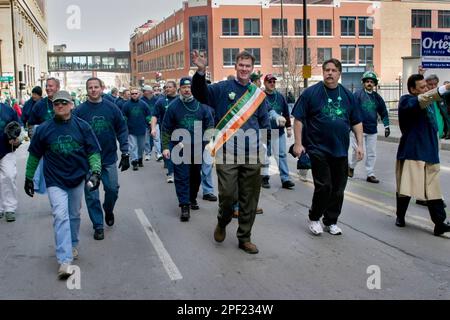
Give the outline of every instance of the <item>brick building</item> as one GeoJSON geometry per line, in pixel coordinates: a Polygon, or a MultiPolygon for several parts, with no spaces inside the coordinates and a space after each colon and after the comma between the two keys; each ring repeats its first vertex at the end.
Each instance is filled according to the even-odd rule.
{"type": "MultiPolygon", "coordinates": [[[[234,58],[236,53],[244,49],[251,51],[257,57],[256,68],[264,74],[273,73],[281,77],[284,69],[285,80],[298,87],[302,82],[301,73],[303,62],[303,0],[283,0],[283,7],[280,0],[189,0],[182,3],[182,8],[158,23],[151,21],[136,30],[130,41],[132,68],[132,80],[136,85],[140,81],[153,82],[159,72],[163,79],[176,79],[192,73],[189,53],[196,48],[207,52],[209,64],[208,68],[212,81],[219,81],[234,73],[234,58]],[[284,62],[281,55],[284,49],[285,55],[284,62]]],[[[379,73],[382,83],[396,83],[402,68],[402,57],[414,55],[420,45],[420,31],[428,30],[450,31],[450,9],[447,1],[418,1],[406,0],[373,1],[307,0],[308,17],[307,21],[308,39],[308,60],[312,67],[312,82],[321,80],[321,63],[332,56],[343,61],[342,82],[349,87],[358,87],[363,72],[370,69],[379,73]]]]}

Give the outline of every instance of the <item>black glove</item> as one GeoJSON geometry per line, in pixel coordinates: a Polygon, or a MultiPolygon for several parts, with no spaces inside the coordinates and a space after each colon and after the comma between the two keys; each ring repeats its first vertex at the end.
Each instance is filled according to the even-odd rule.
{"type": "Polygon", "coordinates": [[[87,186],[90,192],[92,192],[98,189],[100,184],[100,173],[94,171],[87,182],[87,186]]]}
{"type": "Polygon", "coordinates": [[[24,188],[25,192],[28,196],[33,197],[34,195],[34,183],[32,179],[26,178],[25,181],[24,188]]]}
{"type": "Polygon", "coordinates": [[[391,128],[387,127],[385,129],[385,136],[386,138],[390,136],[390,129],[391,128]]]}
{"type": "Polygon", "coordinates": [[[128,170],[130,168],[130,164],[129,155],[127,154],[122,154],[121,159],[121,160],[118,167],[120,169],[121,167],[121,172],[128,170]]]}

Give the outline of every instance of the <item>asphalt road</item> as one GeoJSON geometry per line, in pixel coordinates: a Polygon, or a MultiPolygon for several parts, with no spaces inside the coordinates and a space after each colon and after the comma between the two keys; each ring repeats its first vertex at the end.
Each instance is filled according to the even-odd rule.
{"type": "MultiPolygon", "coordinates": [[[[236,235],[237,223],[236,219],[227,227],[227,239],[220,245],[213,240],[213,232],[216,222],[217,204],[199,199],[201,210],[192,213],[190,223],[181,223],[174,186],[166,183],[162,165],[153,159],[137,172],[129,171],[120,174],[120,197],[116,207],[116,225],[106,228],[104,241],[94,241],[92,227],[83,202],[80,236],[80,259],[75,262],[80,271],[80,289],[69,289],[67,282],[58,280],[50,206],[46,196],[27,197],[23,191],[24,169],[27,154],[25,145],[17,151],[18,171],[19,206],[16,223],[0,222],[0,299],[229,299],[233,300],[294,299],[450,299],[450,241],[448,237],[436,237],[432,235],[432,225],[426,208],[411,203],[407,218],[407,227],[403,229],[395,228],[395,182],[394,167],[397,144],[379,141],[376,171],[381,183],[377,185],[366,183],[363,163],[357,167],[354,178],[349,180],[340,222],[344,235],[335,236],[325,233],[319,237],[314,236],[307,230],[307,215],[313,192],[311,181],[304,183],[297,179],[294,159],[290,158],[289,163],[296,186],[294,191],[283,190],[274,165],[271,181],[272,188],[262,191],[260,203],[265,213],[256,217],[252,239],[261,252],[256,255],[250,255],[238,249],[236,235]],[[380,271],[379,284],[372,276],[372,268],[380,271]],[[377,287],[369,290],[368,281],[377,287]]],[[[442,188],[445,198],[450,199],[450,152],[442,151],[442,188]]]]}

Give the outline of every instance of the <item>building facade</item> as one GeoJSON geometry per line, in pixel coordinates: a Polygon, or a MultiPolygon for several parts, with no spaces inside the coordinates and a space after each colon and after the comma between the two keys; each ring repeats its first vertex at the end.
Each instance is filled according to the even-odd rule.
{"type": "MultiPolygon", "coordinates": [[[[246,49],[256,56],[256,70],[260,70],[263,74],[272,73],[284,79],[288,86],[298,87],[302,84],[303,46],[303,0],[271,0],[190,0],[184,2],[181,9],[159,23],[152,22],[136,30],[130,41],[132,68],[132,80],[137,84],[144,81],[153,82],[161,73],[163,79],[173,80],[192,73],[190,62],[190,52],[195,49],[206,51],[209,63],[208,69],[212,81],[219,81],[234,73],[234,57],[240,51],[246,49]]],[[[360,85],[361,75],[367,70],[373,70],[379,74],[381,82],[388,84],[397,83],[402,70],[402,57],[413,55],[420,47],[420,31],[425,30],[450,31],[450,11],[448,1],[435,1],[391,0],[381,1],[307,0],[307,13],[308,62],[312,69],[312,82],[320,80],[322,62],[331,57],[337,58],[343,62],[342,82],[348,87],[354,88],[360,85]]]]}
{"type": "Polygon", "coordinates": [[[48,38],[46,14],[46,4],[44,0],[0,0],[0,76],[5,77],[14,77],[12,82],[1,82],[2,92],[3,95],[21,96],[21,93],[30,93],[33,86],[40,84],[40,79],[46,75],[48,71],[47,64],[47,48],[48,38]]]}

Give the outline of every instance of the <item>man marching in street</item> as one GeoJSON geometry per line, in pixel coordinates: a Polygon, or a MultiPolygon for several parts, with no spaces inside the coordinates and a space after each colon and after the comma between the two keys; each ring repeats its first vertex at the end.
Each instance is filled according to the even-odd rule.
{"type": "Polygon", "coordinates": [[[102,98],[102,84],[100,79],[96,78],[91,78],[87,80],[86,85],[88,100],[75,109],[73,114],[89,123],[93,130],[99,142],[101,149],[101,161],[102,163],[101,176],[105,192],[103,207],[101,204],[99,196],[99,190],[89,192],[87,187],[85,191],[85,198],[89,216],[93,224],[94,232],[94,239],[99,240],[104,240],[103,209],[105,213],[105,221],[108,226],[114,225],[114,207],[117,200],[119,191],[118,174],[116,166],[117,160],[117,147],[116,140],[120,143],[121,159],[119,167],[124,171],[130,167],[129,158],[128,129],[122,114],[116,105],[108,100],[102,98]]]}
{"type": "MultiPolygon", "coordinates": [[[[169,105],[173,100],[177,98],[177,84],[173,81],[168,81],[164,87],[165,94],[160,97],[156,103],[154,111],[151,122],[151,135],[155,138],[157,137],[158,129],[157,125],[161,128],[165,113],[169,105]]],[[[173,164],[170,159],[164,158],[165,168],[167,168],[167,183],[174,183],[173,170],[173,164]]]]}
{"type": "MultiPolygon", "coordinates": [[[[379,180],[375,176],[374,171],[376,156],[377,133],[378,115],[380,115],[385,128],[385,137],[390,136],[389,119],[386,105],[382,97],[376,92],[374,90],[378,84],[378,78],[374,71],[366,71],[362,78],[363,88],[355,92],[355,101],[360,110],[363,121],[363,131],[366,160],[365,166],[367,174],[367,182],[374,183],[379,183],[379,180]]],[[[355,135],[351,132],[350,137],[350,141],[353,151],[351,157],[349,157],[349,163],[348,176],[353,177],[355,168],[357,163],[357,156],[356,152],[357,146],[355,135]]]]}
{"type": "Polygon", "coordinates": [[[444,95],[450,94],[450,84],[429,90],[422,74],[414,74],[408,78],[407,86],[409,94],[402,96],[399,103],[399,124],[402,134],[397,154],[396,172],[397,188],[397,212],[396,226],[405,227],[405,217],[411,197],[426,201],[431,218],[434,224],[434,235],[439,236],[446,232],[450,232],[450,225],[445,223],[446,215],[440,184],[440,170],[438,128],[435,112],[434,102],[441,100],[444,95]]]}
{"type": "Polygon", "coordinates": [[[305,152],[309,155],[315,188],[309,215],[309,229],[315,235],[323,234],[323,229],[319,219],[323,216],[323,223],[327,232],[333,235],[342,235],[342,230],[337,226],[338,218],[341,213],[348,176],[348,155],[350,130],[354,131],[357,141],[357,160],[362,160],[364,154],[363,149],[363,134],[362,121],[359,109],[355,102],[354,95],[338,82],[342,72],[342,63],[336,59],[329,59],[322,64],[323,80],[305,90],[296,103],[292,112],[295,118],[294,127],[295,141],[293,149],[293,155],[298,157],[305,152]],[[302,132],[304,124],[307,128],[302,132]]]}
{"type": "Polygon", "coordinates": [[[131,163],[133,167],[133,171],[137,171],[138,167],[143,167],[143,157],[145,145],[145,140],[146,132],[149,128],[151,120],[151,113],[146,103],[140,100],[140,91],[136,88],[131,88],[131,99],[124,104],[122,110],[123,115],[127,123],[129,135],[129,139],[131,158],[131,163]]]}
{"type": "MultiPolygon", "coordinates": [[[[162,160],[161,146],[160,137],[160,133],[159,126],[157,126],[157,133],[155,138],[151,134],[151,128],[146,131],[145,144],[145,160],[148,161],[150,160],[153,147],[155,147],[155,159],[159,161],[162,160]]],[[[158,99],[154,94],[153,88],[147,85],[143,87],[141,100],[147,104],[152,115],[154,111],[155,105],[158,99]]]]}
{"type": "Polygon", "coordinates": [[[280,172],[280,176],[282,184],[282,188],[291,189],[296,185],[290,180],[287,160],[285,127],[286,129],[288,138],[292,137],[292,132],[289,108],[285,99],[276,89],[276,82],[277,78],[271,74],[267,74],[264,79],[264,84],[266,96],[266,100],[270,106],[284,121],[280,124],[272,121],[272,126],[271,137],[267,152],[267,158],[262,168],[262,188],[270,188],[269,175],[270,155],[273,154],[277,163],[280,172]]]}
{"type": "Polygon", "coordinates": [[[16,179],[17,175],[16,156],[14,152],[21,142],[18,138],[17,134],[13,137],[4,130],[15,123],[16,130],[20,131],[19,119],[17,114],[12,108],[5,104],[0,103],[0,217],[1,219],[4,215],[7,222],[15,222],[15,215],[18,205],[16,179]]]}
{"type": "Polygon", "coordinates": [[[251,233],[261,188],[261,152],[251,152],[250,148],[263,150],[260,134],[260,129],[270,130],[269,114],[264,92],[249,81],[254,67],[255,57],[246,51],[238,53],[235,61],[236,79],[223,81],[208,86],[205,79],[207,60],[203,53],[195,51],[192,54],[192,62],[198,68],[193,78],[192,90],[194,97],[202,103],[209,105],[215,110],[215,120],[217,133],[211,147],[212,155],[216,155],[218,150],[224,151],[215,158],[220,160],[216,165],[219,188],[219,204],[218,223],[214,232],[214,239],[218,242],[224,242],[226,234],[226,227],[232,219],[236,190],[238,194],[240,212],[238,220],[239,224],[237,235],[239,242],[239,248],[250,254],[255,254],[259,252],[257,246],[251,242],[251,233]],[[236,143],[237,133],[241,135],[242,131],[254,133],[256,139],[244,147],[236,143]],[[221,162],[221,158],[234,158],[232,161],[221,162]]]}
{"type": "Polygon", "coordinates": [[[190,209],[194,210],[198,210],[197,195],[201,181],[201,176],[202,158],[204,146],[203,137],[206,130],[214,128],[214,121],[208,106],[201,104],[192,96],[191,89],[191,78],[182,78],[180,82],[180,96],[171,103],[165,114],[162,126],[162,132],[163,154],[164,158],[170,159],[172,150],[175,145],[182,146],[180,153],[185,156],[190,153],[190,158],[183,157],[183,163],[174,163],[174,169],[175,187],[181,211],[180,221],[187,222],[190,218],[190,209]],[[188,131],[190,136],[190,141],[186,141],[182,139],[175,141],[171,141],[172,133],[178,129],[184,129],[188,131]],[[201,136],[194,136],[194,127],[200,123],[202,129],[201,136]],[[196,150],[195,145],[202,145],[201,154],[196,154],[196,150]],[[202,139],[196,142],[195,139],[202,139]]]}
{"type": "Polygon", "coordinates": [[[66,278],[71,275],[70,265],[73,259],[77,259],[78,251],[81,203],[86,177],[90,171],[90,176],[88,183],[93,191],[98,187],[100,182],[101,164],[100,147],[93,131],[87,122],[77,117],[72,115],[73,104],[71,96],[67,91],[59,91],[53,98],[55,116],[38,127],[31,141],[27,164],[24,190],[32,198],[34,193],[33,177],[38,165],[40,158],[44,157],[44,175],[54,220],[53,226],[55,235],[56,251],[56,257],[60,266],[58,273],[58,278],[66,278]]]}

